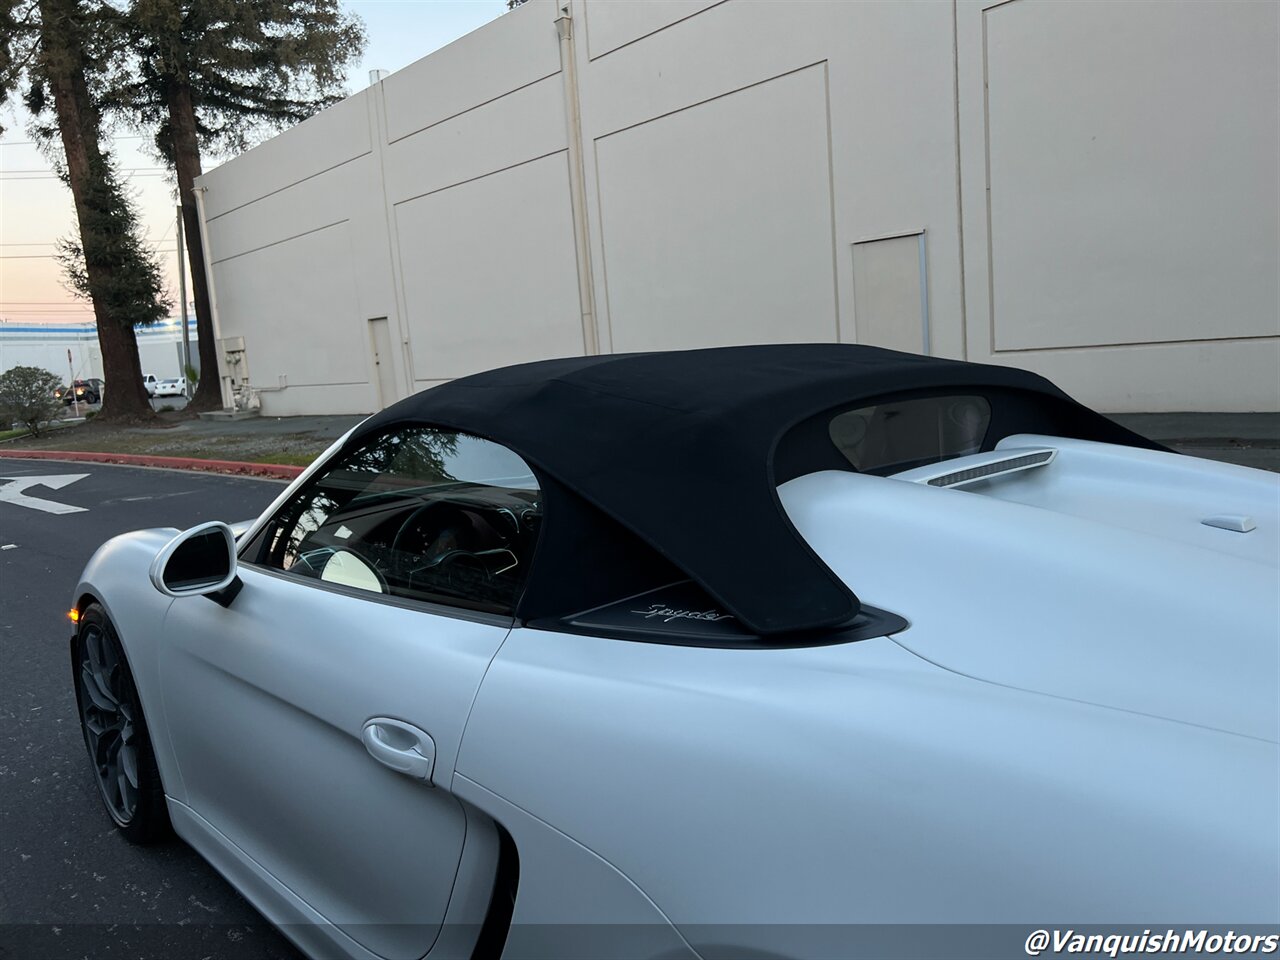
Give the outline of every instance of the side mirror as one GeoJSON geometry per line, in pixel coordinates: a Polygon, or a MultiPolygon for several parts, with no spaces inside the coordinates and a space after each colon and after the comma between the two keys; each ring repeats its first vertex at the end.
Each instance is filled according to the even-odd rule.
{"type": "Polygon", "coordinates": [[[151,564],[149,575],[152,583],[161,593],[171,597],[183,597],[214,594],[227,589],[237,582],[235,537],[229,526],[217,521],[198,525],[179,534],[160,551],[151,564]]]}

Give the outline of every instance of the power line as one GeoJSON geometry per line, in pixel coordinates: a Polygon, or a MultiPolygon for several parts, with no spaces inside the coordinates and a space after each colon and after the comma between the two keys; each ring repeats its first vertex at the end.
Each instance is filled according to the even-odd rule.
{"type": "MultiPolygon", "coordinates": [[[[0,256],[0,260],[39,260],[60,259],[60,254],[4,254],[0,256]]],[[[153,253],[176,253],[178,248],[174,247],[165,249],[155,248],[153,253]]]]}
{"type": "MultiPolygon", "coordinates": [[[[49,167],[43,168],[36,168],[12,170],[6,170],[0,169],[0,174],[34,174],[54,172],[53,168],[49,167]]],[[[127,167],[117,168],[117,172],[163,171],[168,169],[161,166],[147,166],[145,167],[127,167]]]]}
{"type": "MultiPolygon", "coordinates": [[[[12,176],[4,172],[0,172],[0,182],[7,181],[16,182],[42,180],[61,180],[62,178],[55,174],[23,175],[12,176]]],[[[129,180],[136,178],[160,178],[169,176],[168,172],[132,172],[124,179],[129,180]]]]}
{"type": "MultiPolygon", "coordinates": [[[[25,146],[38,146],[39,144],[35,141],[30,140],[28,141],[8,141],[0,142],[0,147],[25,146]]],[[[108,138],[113,141],[134,140],[143,140],[150,138],[141,135],[137,136],[130,135],[108,138]]]]}
{"type": "MultiPolygon", "coordinates": [[[[171,218],[165,231],[158,240],[154,241],[153,248],[156,252],[159,252],[158,248],[161,243],[164,243],[170,232],[173,228],[176,221],[171,218]]],[[[176,239],[174,240],[175,248],[173,252],[176,252],[176,239]]]]}
{"type": "MultiPolygon", "coordinates": [[[[57,241],[46,241],[42,242],[19,242],[0,243],[0,247],[57,247],[57,241]]],[[[165,241],[170,230],[172,230],[173,224],[170,224],[169,228],[157,241],[152,241],[146,237],[143,241],[150,244],[157,245],[165,241]]]]}

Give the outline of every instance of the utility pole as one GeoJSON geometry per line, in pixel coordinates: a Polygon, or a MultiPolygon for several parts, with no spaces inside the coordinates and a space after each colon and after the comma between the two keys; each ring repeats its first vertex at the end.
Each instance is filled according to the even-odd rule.
{"type": "Polygon", "coordinates": [[[67,350],[67,358],[70,376],[69,387],[72,397],[73,417],[79,418],[78,400],[75,390],[75,374],[72,356],[72,352],[69,347],[67,350]]]}
{"type": "Polygon", "coordinates": [[[188,378],[188,372],[191,366],[185,274],[184,233],[182,207],[180,203],[177,207],[177,261],[181,308],[182,342],[182,369],[181,374],[185,387],[185,398],[191,400],[191,384],[188,378]]]}

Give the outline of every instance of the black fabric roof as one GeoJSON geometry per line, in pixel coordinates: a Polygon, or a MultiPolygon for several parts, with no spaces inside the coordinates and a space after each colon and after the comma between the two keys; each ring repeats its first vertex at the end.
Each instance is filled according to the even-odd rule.
{"type": "MultiPolygon", "coordinates": [[[[524,619],[574,613],[600,598],[575,597],[575,581],[594,582],[584,557],[596,528],[608,543],[622,544],[616,529],[624,528],[689,576],[752,630],[764,636],[839,627],[856,617],[860,601],[809,548],[788,520],[777,496],[774,452],[783,434],[814,416],[888,395],[959,388],[993,390],[1014,414],[1001,418],[1008,427],[986,437],[988,450],[1003,435],[1030,430],[1151,448],[1158,446],[1075,402],[1042,377],[1022,370],[918,356],[868,346],[828,344],[789,344],[572,358],[521,364],[456,380],[400,401],[366,421],[351,439],[353,445],[395,424],[411,421],[453,428],[498,442],[520,454],[544,480],[545,516],[534,572],[517,611],[524,619]],[[537,571],[544,554],[571,568],[537,571]]],[[[815,453],[814,469],[822,469],[827,452],[815,453]]]]}

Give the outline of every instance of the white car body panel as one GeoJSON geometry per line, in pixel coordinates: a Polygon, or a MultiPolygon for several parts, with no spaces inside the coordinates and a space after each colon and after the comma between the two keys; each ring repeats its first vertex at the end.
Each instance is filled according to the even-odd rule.
{"type": "MultiPolygon", "coordinates": [[[[1148,467],[1167,461],[1174,478],[1117,477],[1113,485],[1132,500],[1121,525],[1001,499],[1005,485],[1030,499],[1036,485],[1072,485],[1073,449],[1065,449],[1051,467],[1010,476],[989,496],[833,471],[799,478],[781,489],[792,520],[821,557],[867,601],[906,614],[913,625],[899,639],[909,650],[958,672],[1013,686],[1270,740],[1280,731],[1280,709],[1276,695],[1280,658],[1275,503],[1280,497],[1280,477],[1174,455],[1142,452],[1148,467]],[[1205,526],[1199,520],[1231,505],[1259,519],[1259,529],[1245,535],[1205,526]],[[1235,490],[1204,482],[1192,483],[1199,473],[1238,480],[1235,490]],[[1166,501],[1144,505],[1142,493],[1153,490],[1169,491],[1166,501]]],[[[1084,513],[1091,501],[1082,493],[1072,505],[1084,513]]],[[[1095,473],[1091,499],[1105,501],[1095,473]]],[[[1129,452],[1112,454],[1127,466],[1129,452]]]]}
{"type": "Polygon", "coordinates": [[[362,727],[372,718],[393,718],[429,732],[436,749],[432,783],[447,788],[471,703],[489,663],[511,625],[432,615],[404,604],[380,603],[242,565],[243,589],[228,609],[201,597],[178,599],[163,623],[166,639],[159,652],[165,720],[190,807],[308,905],[370,951],[384,957],[418,958],[429,951],[444,919],[466,835],[465,814],[454,796],[376,764],[361,743],[362,727]]]}
{"type": "Polygon", "coordinates": [[[151,395],[155,397],[175,396],[173,397],[185,396],[186,392],[186,382],[184,377],[177,379],[165,379],[157,382],[151,395]]]}
{"type": "MultiPolygon", "coordinates": [[[[723,941],[727,924],[749,937],[767,937],[755,924],[1029,922],[1051,913],[1087,922],[1139,922],[1169,915],[1216,919],[1273,917],[1280,884],[1275,874],[1277,768],[1275,744],[1014,689],[958,675],[921,660],[890,638],[806,649],[769,651],[680,648],[516,629],[501,651],[480,691],[459,762],[459,772],[572,836],[632,879],[694,944],[723,941]],[[555,710],[529,709],[535,689],[555,710]]],[[[767,939],[737,943],[738,947],[804,954],[767,939]]]]}
{"type": "MultiPolygon", "coordinates": [[[[488,901],[500,824],[520,851],[520,886],[505,956],[693,956],[697,950],[805,955],[805,937],[830,935],[805,924],[1032,922],[1130,923],[1192,917],[1198,923],[1275,923],[1280,917],[1280,716],[1278,707],[1280,477],[1168,454],[1041,436],[1019,436],[1001,446],[1057,448],[1052,464],[958,490],[852,473],[815,473],[783,484],[779,495],[793,523],[820,557],[868,603],[908,618],[907,630],[859,642],[772,650],[673,646],[463,620],[242,567],[245,589],[228,609],[202,597],[169,601],[147,582],[147,566],[176,530],[142,531],[109,541],[89,562],[76,596],[99,598],[120,630],[145,708],[176,829],[309,953],[358,956],[467,956],[488,901]],[[431,788],[380,769],[360,745],[360,728],[372,716],[396,717],[429,730],[438,747],[431,788]],[[1202,525],[1203,518],[1227,514],[1254,518],[1249,534],[1202,525]]],[[[287,488],[244,536],[250,538],[346,438],[287,488]]]]}
{"type": "MultiPolygon", "coordinates": [[[[350,937],[341,926],[323,916],[190,808],[170,798],[168,806],[176,833],[198,850],[236,889],[310,957],[348,957],[354,960],[377,960],[378,956],[350,937]]],[[[444,924],[429,954],[434,958],[465,960],[472,956],[472,949],[492,887],[492,869],[498,842],[491,820],[467,807],[467,837],[444,924]]]]}
{"type": "Polygon", "coordinates": [[[665,960],[697,960],[696,954],[651,898],[617,868],[570,836],[462,775],[454,775],[453,792],[508,830],[519,850],[520,887],[503,958],[554,958],[558,960],[598,960],[602,957],[630,960],[661,957],[665,960]]]}

